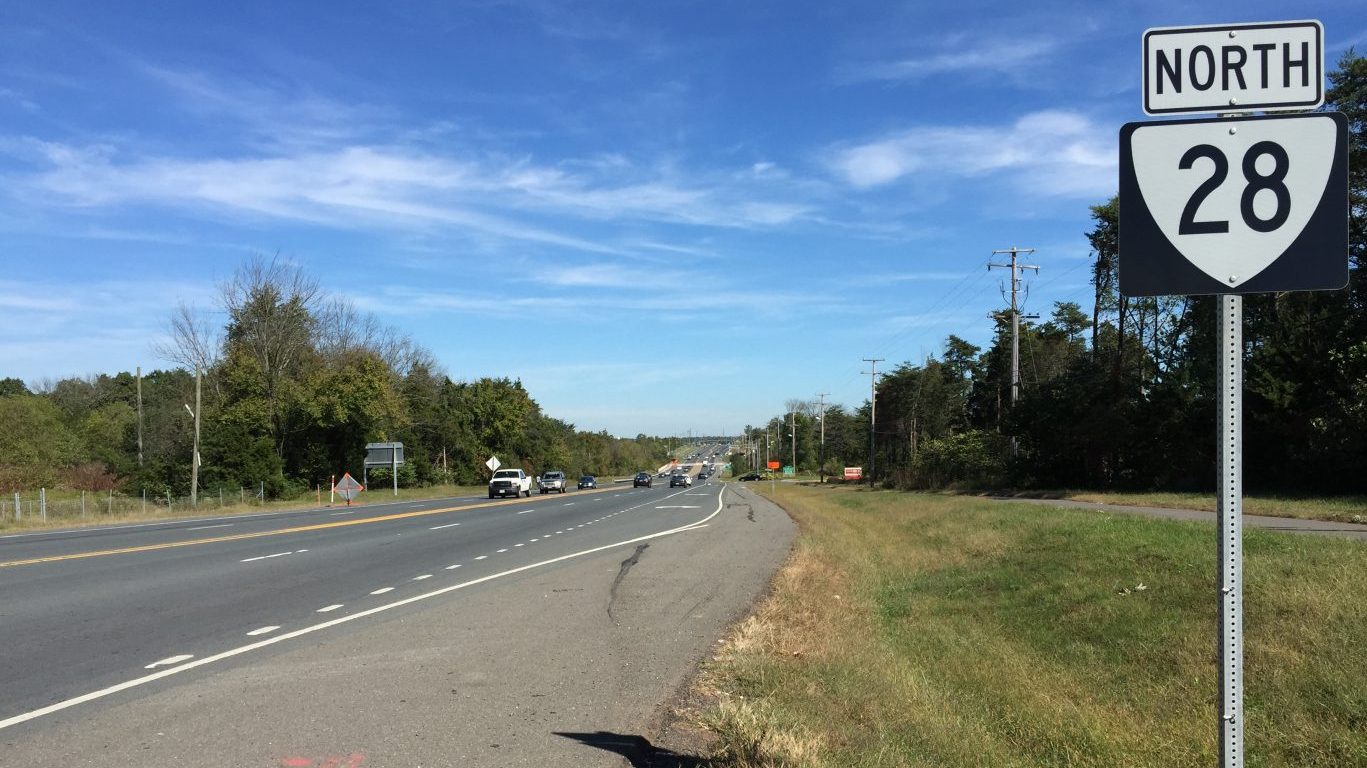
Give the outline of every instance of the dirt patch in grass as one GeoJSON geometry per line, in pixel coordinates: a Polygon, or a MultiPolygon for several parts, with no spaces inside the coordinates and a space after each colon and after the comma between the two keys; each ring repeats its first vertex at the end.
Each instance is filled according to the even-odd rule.
{"type": "MultiPolygon", "coordinates": [[[[1357,496],[1318,497],[1314,496],[1275,496],[1253,495],[1244,497],[1242,501],[1245,514],[1357,523],[1367,522],[1367,497],[1357,496]]],[[[1056,490],[1052,491],[1023,491],[998,494],[1023,498],[1063,499],[1106,504],[1155,507],[1170,509],[1186,509],[1215,512],[1217,508],[1217,500],[1213,493],[1143,492],[1110,492],[1075,490],[1056,490]]]]}

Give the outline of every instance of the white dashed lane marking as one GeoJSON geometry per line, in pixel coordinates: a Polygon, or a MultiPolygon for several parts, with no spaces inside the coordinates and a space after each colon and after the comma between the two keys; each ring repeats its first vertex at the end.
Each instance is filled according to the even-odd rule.
{"type": "Polygon", "coordinates": [[[193,658],[193,654],[185,654],[169,657],[144,666],[145,669],[153,669],[162,666],[170,666],[193,658]]]}
{"type": "Polygon", "coordinates": [[[384,587],[370,592],[371,595],[380,595],[388,592],[393,591],[394,587],[384,587]]]}
{"type": "Polygon", "coordinates": [[[448,567],[447,565],[446,570],[451,570],[456,569],[461,567],[461,564],[454,564],[449,566],[448,567]]]}
{"type": "Polygon", "coordinates": [[[431,574],[424,574],[413,578],[412,581],[419,581],[431,578],[431,574]]]}
{"type": "Polygon", "coordinates": [[[461,525],[461,523],[452,523],[448,524],[431,527],[430,530],[438,530],[446,528],[453,527],[461,525]]]}
{"type": "Polygon", "coordinates": [[[252,557],[240,560],[243,563],[275,558],[300,553],[308,552],[310,550],[304,549],[299,550],[277,553],[269,555],[252,557]]]}
{"type": "Polygon", "coordinates": [[[497,553],[505,553],[509,550],[506,548],[502,548],[504,549],[499,549],[495,552],[497,553]]]}
{"type": "Polygon", "coordinates": [[[324,613],[333,611],[343,607],[343,604],[333,604],[319,609],[315,612],[324,613]]]}
{"type": "Polygon", "coordinates": [[[476,561],[487,559],[488,555],[481,555],[474,558],[476,561]]]}
{"type": "Polygon", "coordinates": [[[247,636],[257,636],[271,633],[281,628],[278,626],[273,625],[259,628],[248,632],[247,636]]]}

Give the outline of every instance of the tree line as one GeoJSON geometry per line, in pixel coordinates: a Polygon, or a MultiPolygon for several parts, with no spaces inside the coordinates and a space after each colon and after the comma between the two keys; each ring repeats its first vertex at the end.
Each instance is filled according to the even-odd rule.
{"type": "MultiPolygon", "coordinates": [[[[824,472],[837,474],[842,466],[873,464],[877,481],[904,487],[989,486],[1210,490],[1215,482],[1216,296],[1126,298],[1117,291],[1119,205],[1116,197],[1091,207],[1091,312],[1075,302],[1058,302],[1043,322],[1021,321],[1022,392],[1014,407],[1010,402],[1011,312],[993,313],[994,335],[985,349],[950,335],[940,356],[897,366],[878,381],[871,457],[869,402],[852,412],[836,404],[821,411],[805,401],[788,401],[786,412],[745,431],[748,443],[773,448],[776,436],[782,450],[775,457],[790,464],[794,440],[800,470],[823,470],[819,428],[825,420],[824,472]]],[[[1345,113],[1349,122],[1349,284],[1345,290],[1246,296],[1244,304],[1244,479],[1251,490],[1298,492],[1367,492],[1367,285],[1362,269],[1367,255],[1367,60],[1349,50],[1331,73],[1325,108],[1345,113]]],[[[763,464],[766,457],[753,453],[742,461],[763,464]]]]}
{"type": "MultiPolygon", "coordinates": [[[[189,495],[197,370],[201,392],[200,490],[247,487],[272,498],[298,496],[348,472],[360,478],[366,442],[403,441],[406,463],[399,467],[400,485],[481,484],[489,474],[483,462],[495,454],[504,465],[532,470],[559,468],[571,474],[623,475],[667,461],[667,439],[642,435],[629,439],[581,430],[544,412],[519,381],[499,377],[456,382],[442,370],[427,350],[347,302],[327,295],[312,277],[275,259],[253,258],[218,288],[217,309],[225,320],[216,325],[206,313],[181,305],[170,318],[168,340],[155,351],[178,365],[139,376],[134,372],[68,378],[31,388],[17,378],[0,379],[0,491],[48,487],[189,495]]],[[[389,469],[372,469],[371,482],[389,483],[389,469]]]]}

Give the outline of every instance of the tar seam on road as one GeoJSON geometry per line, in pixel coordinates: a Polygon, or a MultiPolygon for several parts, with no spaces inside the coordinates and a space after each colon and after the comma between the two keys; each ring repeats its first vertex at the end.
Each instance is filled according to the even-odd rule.
{"type": "Polygon", "coordinates": [[[649,547],[649,543],[639,543],[633,554],[620,564],[619,572],[611,586],[607,611],[609,619],[616,623],[613,614],[613,606],[616,600],[618,588],[628,572],[639,560],[642,553],[649,547]]]}
{"type": "Polygon", "coordinates": [[[699,529],[703,527],[723,510],[724,489],[718,495],[717,508],[702,519],[682,526],[525,565],[445,587],[274,636],[101,689],[55,703],[42,708],[0,720],[0,730],[50,714],[153,682],[174,675],[363,618],[501,578],[627,545],[699,529]]]}

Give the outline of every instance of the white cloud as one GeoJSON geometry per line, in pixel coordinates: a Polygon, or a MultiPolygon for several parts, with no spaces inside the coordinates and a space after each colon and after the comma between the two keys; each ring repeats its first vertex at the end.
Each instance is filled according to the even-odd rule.
{"type": "Polygon", "coordinates": [[[859,63],[843,67],[840,79],[845,82],[914,81],[945,75],[965,75],[1017,77],[1049,63],[1052,55],[1060,47],[1058,39],[1014,36],[1009,37],[995,36],[985,38],[979,33],[970,39],[965,35],[953,35],[932,42],[919,41],[917,48],[937,48],[937,52],[889,61],[859,63]]]}
{"type": "Polygon", "coordinates": [[[913,174],[926,175],[939,179],[1009,174],[1028,184],[1035,193],[1062,196],[1095,196],[1114,189],[1116,161],[1113,130],[1101,128],[1081,114],[1063,111],[1042,111],[1025,115],[1009,126],[921,126],[862,144],[841,146],[828,151],[828,166],[845,182],[861,190],[883,186],[913,174]]]}

